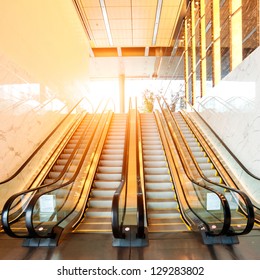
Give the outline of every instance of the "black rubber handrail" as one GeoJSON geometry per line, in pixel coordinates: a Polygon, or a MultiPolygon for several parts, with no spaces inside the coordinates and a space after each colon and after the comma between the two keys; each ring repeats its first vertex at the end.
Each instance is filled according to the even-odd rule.
{"type": "Polygon", "coordinates": [[[38,152],[44,145],[54,134],[58,129],[66,120],[70,115],[85,98],[87,100],[84,96],[66,115],[63,119],[51,132],[45,139],[34,151],[25,161],[19,168],[19,169],[6,179],[0,182],[0,186],[2,184],[4,184],[10,181],[20,174],[21,172],[27,165],[30,161],[38,152]]]}
{"type": "MultiPolygon", "coordinates": [[[[59,188],[63,186],[63,185],[53,187],[53,185],[57,183],[61,177],[65,174],[66,170],[64,167],[62,171],[62,176],[60,175],[58,180],[54,180],[54,181],[48,184],[44,184],[15,194],[8,199],[5,204],[2,213],[2,220],[3,228],[5,231],[9,236],[21,238],[28,237],[28,234],[22,235],[18,235],[14,233],[11,229],[11,223],[15,222],[14,221],[10,221],[9,218],[9,213],[12,208],[11,208],[13,203],[19,196],[29,194],[27,193],[32,193],[32,196],[35,195],[34,199],[33,197],[32,197],[27,207],[24,211],[27,213],[29,204],[31,208],[35,207],[32,205],[36,199],[37,194],[34,193],[41,191],[40,194],[38,193],[39,196],[43,195],[43,194],[53,190],[53,188],[59,188]],[[47,190],[43,191],[44,189],[48,188],[47,190]]],[[[76,147],[78,147],[79,147],[80,143],[83,139],[83,136],[86,134],[87,130],[90,126],[90,123],[85,129],[82,134],[79,141],[78,142],[76,147]]],[[[72,156],[70,156],[69,160],[71,160],[66,163],[66,166],[68,166],[72,160],[72,156]]],[[[94,121],[95,115],[94,115],[91,121],[92,122],[94,121]]],[[[16,219],[21,217],[17,216],[16,219]]],[[[26,215],[30,215],[31,214],[26,214],[26,215]]],[[[75,151],[76,148],[73,150],[75,151]]],[[[31,229],[30,225],[29,228],[31,229]]]]}
{"type": "MultiPolygon", "coordinates": [[[[169,106],[164,98],[163,98],[172,120],[177,128],[183,142],[189,154],[189,155],[193,162],[201,178],[202,178],[207,182],[213,185],[221,188],[224,190],[226,189],[230,191],[234,192],[240,196],[244,202],[246,204],[244,204],[246,208],[247,221],[246,226],[243,231],[238,233],[233,231],[234,236],[235,235],[241,235],[249,233],[252,229],[254,225],[254,212],[253,205],[251,201],[247,195],[243,192],[237,189],[232,188],[229,186],[217,183],[212,181],[205,176],[202,171],[193,155],[189,146],[178,124],[169,109],[169,106]]],[[[196,135],[188,123],[187,124],[188,126],[192,132],[196,135]]],[[[205,151],[206,151],[204,146],[202,145],[205,151]]],[[[232,233],[232,231],[230,231],[230,236],[232,233]]],[[[185,119],[184,120],[186,123],[185,119]]],[[[231,218],[232,220],[232,215],[231,218]]]]}
{"type": "MultiPolygon", "coordinates": [[[[180,148],[174,136],[173,135],[171,130],[167,121],[166,122],[169,130],[173,140],[176,147],[176,150],[181,161],[186,175],[187,177],[192,183],[201,188],[207,190],[216,195],[219,199],[223,209],[223,214],[224,220],[222,228],[220,232],[216,233],[212,232],[209,227],[207,222],[202,218],[198,216],[196,212],[194,211],[189,203],[188,199],[185,197],[187,204],[192,212],[197,216],[197,218],[205,224],[208,230],[208,234],[212,236],[218,236],[226,234],[229,234],[231,223],[231,213],[228,201],[224,195],[218,192],[212,188],[194,180],[192,176],[189,172],[189,169],[187,165],[186,161],[183,157],[182,153],[180,152],[180,148]]],[[[164,111],[160,103],[158,99],[158,102],[161,109],[163,115],[166,121],[166,118],[164,114],[164,111]]],[[[185,196],[185,194],[184,189],[183,192],[185,196]]],[[[206,208],[205,211],[207,211],[206,208]]]]}
{"type": "Polygon", "coordinates": [[[228,147],[225,143],[211,127],[208,123],[199,113],[190,103],[185,100],[185,101],[191,108],[196,114],[203,122],[209,129],[219,141],[225,148],[234,159],[246,173],[255,179],[260,181],[260,177],[259,177],[255,175],[246,168],[243,164],[234,154],[228,147]]]}
{"type": "MultiPolygon", "coordinates": [[[[235,161],[247,175],[253,178],[258,181],[260,181],[260,177],[257,176],[247,169],[244,164],[240,161],[226,144],[211,127],[208,123],[190,103],[186,100],[185,101],[187,105],[193,110],[200,119],[207,127],[218,140],[224,148],[225,148],[235,161]]],[[[260,211],[260,207],[255,205],[256,204],[252,203],[254,208],[260,211]]],[[[193,122],[192,119],[191,121],[193,122]]]]}
{"type": "MultiPolygon", "coordinates": [[[[139,143],[141,143],[141,137],[140,118],[139,113],[137,109],[137,99],[136,101],[136,106],[135,104],[136,112],[136,149],[137,169],[137,237],[140,238],[145,238],[145,215],[147,218],[147,213],[145,213],[145,207],[144,209],[145,200],[145,196],[144,191],[142,187],[143,184],[140,172],[140,161],[143,159],[140,159],[140,153],[142,153],[142,150],[138,150],[143,148],[139,147],[139,143]]],[[[144,174],[143,169],[142,172],[144,174]]]]}
{"type": "Polygon", "coordinates": [[[127,195],[127,182],[128,170],[129,148],[130,126],[130,118],[131,100],[129,103],[129,108],[128,112],[126,128],[125,141],[123,159],[122,174],[121,181],[113,196],[112,203],[112,232],[114,237],[117,238],[121,239],[125,238],[125,235],[123,231],[123,227],[125,216],[126,211],[127,195]],[[120,198],[123,193],[124,190],[125,192],[125,196],[123,206],[123,212],[121,220],[120,219],[120,213],[118,212],[121,212],[120,205],[120,198]]]}

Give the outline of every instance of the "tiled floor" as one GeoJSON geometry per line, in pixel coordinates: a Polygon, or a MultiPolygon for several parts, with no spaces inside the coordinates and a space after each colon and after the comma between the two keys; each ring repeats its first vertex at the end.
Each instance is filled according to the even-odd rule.
{"type": "Polygon", "coordinates": [[[34,248],[22,247],[23,240],[12,239],[2,233],[0,235],[0,259],[3,260],[260,260],[260,231],[252,231],[248,236],[239,237],[239,244],[231,245],[204,245],[200,236],[191,232],[179,233],[149,234],[149,246],[140,248],[134,247],[119,248],[112,246],[112,236],[109,234],[70,234],[61,242],[59,246],[51,248],[43,247],[34,248]]]}

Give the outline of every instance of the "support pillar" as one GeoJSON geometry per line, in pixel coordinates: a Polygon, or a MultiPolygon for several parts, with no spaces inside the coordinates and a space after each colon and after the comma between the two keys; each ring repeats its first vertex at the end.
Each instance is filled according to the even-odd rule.
{"type": "Polygon", "coordinates": [[[123,75],[119,75],[119,91],[120,107],[120,113],[125,113],[125,76],[123,75]]]}

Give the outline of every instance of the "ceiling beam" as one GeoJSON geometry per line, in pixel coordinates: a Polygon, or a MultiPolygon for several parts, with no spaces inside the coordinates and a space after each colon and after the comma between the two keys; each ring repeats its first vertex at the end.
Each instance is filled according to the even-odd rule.
{"type": "Polygon", "coordinates": [[[116,48],[110,47],[112,48],[92,48],[93,53],[95,57],[110,57],[108,56],[114,57],[121,56],[125,57],[134,56],[171,56],[172,51],[173,47],[126,47],[116,48]]]}

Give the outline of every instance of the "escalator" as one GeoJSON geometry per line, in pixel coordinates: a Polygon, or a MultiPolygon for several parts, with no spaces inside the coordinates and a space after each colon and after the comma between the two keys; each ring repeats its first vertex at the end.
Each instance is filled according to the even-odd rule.
{"type": "MultiPolygon", "coordinates": [[[[181,113],[175,113],[174,117],[190,149],[193,154],[196,161],[197,161],[200,168],[203,174],[207,179],[205,184],[209,185],[213,182],[214,183],[223,185],[223,192],[228,200],[232,213],[232,222],[231,226],[233,230],[238,231],[247,226],[248,218],[245,212],[240,210],[239,203],[237,203],[238,195],[230,189],[225,188],[226,185],[225,180],[226,176],[224,177],[220,174],[210,157],[209,158],[208,152],[200,143],[196,136],[191,129],[185,120],[181,113]]],[[[230,186],[233,182],[228,181],[230,186]]],[[[215,157],[215,161],[218,159],[215,157]]],[[[235,187],[234,183],[232,187],[235,187]]]]}
{"type": "MultiPolygon", "coordinates": [[[[44,192],[49,188],[54,188],[67,182],[72,178],[78,165],[85,146],[89,140],[90,141],[89,137],[93,128],[94,120],[93,122],[94,115],[86,114],[77,127],[70,138],[68,139],[66,144],[62,149],[56,159],[53,159],[54,163],[45,177],[36,189],[31,189],[27,191],[16,194],[9,199],[6,204],[3,211],[3,223],[5,231],[10,235],[14,237],[23,237],[29,235],[26,226],[25,214],[27,210],[27,206],[31,201],[36,193],[40,194],[44,192]]],[[[43,209],[47,207],[47,202],[51,208],[50,202],[54,208],[59,205],[63,199],[64,193],[67,191],[63,189],[56,192],[55,195],[43,196],[36,207],[34,218],[34,223],[41,225],[38,227],[42,228],[43,221],[48,219],[51,215],[48,209],[43,209]]],[[[67,190],[70,186],[68,184],[67,190]]]]}
{"type": "MultiPolygon", "coordinates": [[[[201,182],[204,186],[209,187],[214,189],[224,196],[228,203],[231,215],[231,220],[229,232],[226,234],[229,236],[235,236],[245,234],[251,231],[254,223],[254,213],[251,202],[247,195],[241,191],[237,190],[231,183],[231,180],[227,181],[229,184],[225,184],[226,178],[222,176],[221,169],[216,167],[213,163],[217,160],[217,156],[215,155],[208,156],[208,152],[202,144],[203,139],[198,139],[186,122],[180,113],[171,113],[167,106],[162,111],[169,127],[171,128],[172,134],[176,144],[178,145],[180,151],[185,159],[189,164],[192,176],[197,182],[201,182]]],[[[215,210],[219,210],[219,205],[211,194],[206,194],[206,207],[215,210]]]]}
{"type": "Polygon", "coordinates": [[[160,232],[189,231],[188,227],[183,221],[180,213],[173,182],[168,165],[155,118],[153,114],[146,114],[142,113],[140,117],[141,121],[141,129],[143,153],[144,179],[146,197],[148,225],[148,232],[160,232]]]}
{"type": "Polygon", "coordinates": [[[111,113],[103,111],[103,114],[96,113],[91,116],[87,115],[82,121],[57,158],[42,183],[36,188],[13,195],[6,203],[3,210],[2,220],[5,232],[14,237],[26,238],[24,245],[29,246],[54,246],[58,241],[62,232],[76,220],[81,216],[81,210],[77,208],[82,208],[84,204],[84,194],[88,194],[88,188],[85,181],[88,175],[93,157],[98,146],[104,144],[100,142],[100,134],[105,133],[110,121],[111,113]],[[68,215],[71,218],[67,219],[68,215]]]}
{"type": "Polygon", "coordinates": [[[115,192],[121,183],[122,175],[123,158],[124,154],[126,129],[127,114],[114,114],[108,132],[100,158],[94,179],[92,185],[90,195],[88,201],[84,219],[79,223],[74,232],[78,233],[93,232],[111,232],[111,210],[112,200],[115,192]]]}
{"type": "MultiPolygon", "coordinates": [[[[63,107],[59,110],[60,116],[60,121],[54,129],[48,134],[46,138],[42,140],[34,151],[29,156],[22,165],[17,168],[8,178],[0,182],[0,217],[2,214],[2,210],[7,198],[11,197],[14,194],[38,186],[46,175],[54,161],[60,153],[62,148],[67,142],[79,124],[86,113],[85,107],[88,100],[83,98],[65,114],[63,113],[67,107],[63,107]]],[[[2,227],[1,220],[0,222],[0,228],[2,227]]],[[[26,149],[30,147],[25,147],[26,149]]]]}

